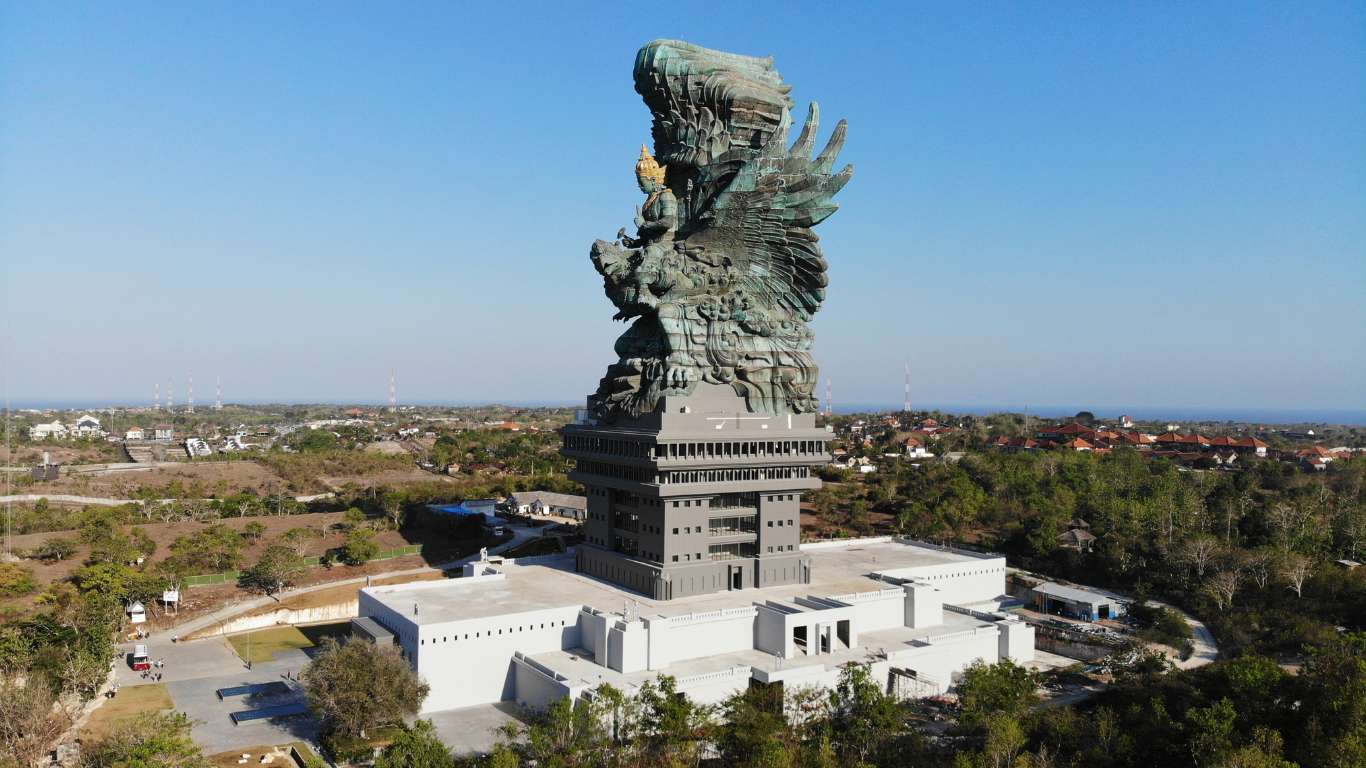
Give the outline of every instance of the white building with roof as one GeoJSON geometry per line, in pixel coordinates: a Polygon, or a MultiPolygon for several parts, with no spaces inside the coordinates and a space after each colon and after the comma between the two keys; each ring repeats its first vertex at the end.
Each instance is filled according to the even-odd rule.
{"type": "Polygon", "coordinates": [[[1034,660],[1033,628],[1000,609],[1005,597],[1005,558],[881,537],[801,546],[812,563],[810,583],[761,588],[749,587],[660,601],[575,570],[574,553],[518,561],[484,560],[467,567],[465,578],[359,589],[359,619],[390,633],[432,688],[423,712],[487,705],[510,700],[539,709],[560,696],[581,697],[604,682],[629,692],[659,674],[677,677],[678,690],[702,702],[715,702],[756,682],[832,686],[845,662],[871,663],[875,675],[905,697],[947,693],[962,669],[978,658],[993,664],[1006,657],[1020,663],[1034,660]]]}

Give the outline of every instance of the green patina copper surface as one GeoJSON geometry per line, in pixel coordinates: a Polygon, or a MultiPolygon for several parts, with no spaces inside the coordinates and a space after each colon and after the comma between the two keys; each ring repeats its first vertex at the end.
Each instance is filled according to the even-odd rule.
{"type": "Polygon", "coordinates": [[[823,151],[813,158],[820,109],[813,101],[800,136],[788,147],[792,102],[771,60],[724,53],[677,41],[657,40],[639,50],[634,71],[636,88],[653,114],[654,157],[643,152],[636,173],[647,201],[637,210],[635,238],[619,232],[616,242],[596,241],[591,250],[592,262],[604,278],[607,295],[618,308],[617,319],[635,319],[614,346],[620,360],[609,369],[592,401],[600,417],[610,422],[652,411],[661,396],[691,394],[698,381],[732,386],[754,412],[801,413],[818,411],[815,389],[819,372],[810,352],[814,336],[806,324],[825,300],[826,264],[812,228],[837,210],[832,198],[852,176],[852,165],[831,173],[846,136],[847,124],[841,120],[823,151]]]}

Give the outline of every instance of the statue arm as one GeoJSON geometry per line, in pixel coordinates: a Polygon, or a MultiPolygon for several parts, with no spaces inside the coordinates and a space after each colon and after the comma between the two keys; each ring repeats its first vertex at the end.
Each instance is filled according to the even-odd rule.
{"type": "Polygon", "coordinates": [[[675,231],[677,226],[677,199],[669,190],[661,193],[657,201],[657,208],[659,215],[653,219],[647,219],[643,217],[637,217],[638,227],[638,239],[643,241],[656,239],[668,233],[675,231]]]}

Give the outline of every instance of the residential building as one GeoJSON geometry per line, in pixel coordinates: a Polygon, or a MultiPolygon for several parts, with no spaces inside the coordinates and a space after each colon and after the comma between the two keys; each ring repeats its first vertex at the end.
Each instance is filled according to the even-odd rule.
{"type": "Polygon", "coordinates": [[[542,491],[512,493],[510,501],[510,510],[518,514],[537,515],[553,515],[578,519],[584,519],[587,511],[587,497],[542,491]]]}
{"type": "Polygon", "coordinates": [[[144,439],[144,431],[139,427],[135,427],[128,430],[125,434],[125,440],[131,441],[144,439]]]}
{"type": "Polygon", "coordinates": [[[162,441],[168,442],[174,440],[174,427],[171,425],[156,425],[153,430],[153,440],[162,441]]]}
{"type": "Polygon", "coordinates": [[[67,438],[70,434],[69,430],[59,419],[49,423],[41,423],[29,428],[29,440],[60,439],[67,438]]]}

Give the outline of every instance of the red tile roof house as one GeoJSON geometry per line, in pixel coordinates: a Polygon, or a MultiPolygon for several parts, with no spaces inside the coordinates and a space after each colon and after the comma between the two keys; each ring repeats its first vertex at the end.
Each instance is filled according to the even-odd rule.
{"type": "Polygon", "coordinates": [[[1062,447],[1078,451],[1090,451],[1095,448],[1088,442],[1082,439],[1078,438],[1063,444],[1062,447]]]}
{"type": "Polygon", "coordinates": [[[1090,429],[1077,423],[1073,423],[1065,426],[1043,427],[1036,430],[1036,433],[1041,436],[1051,436],[1092,437],[1095,433],[1090,429]]]}

